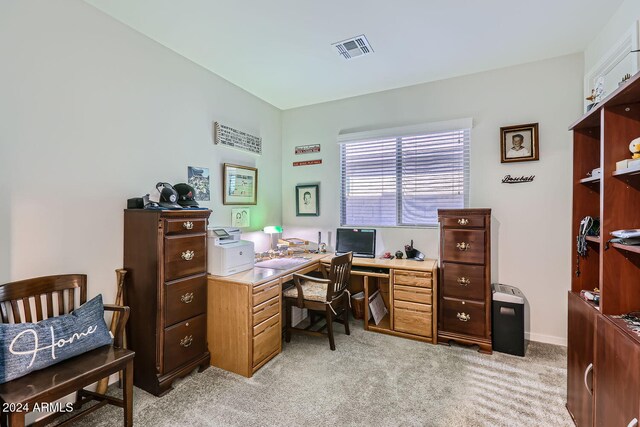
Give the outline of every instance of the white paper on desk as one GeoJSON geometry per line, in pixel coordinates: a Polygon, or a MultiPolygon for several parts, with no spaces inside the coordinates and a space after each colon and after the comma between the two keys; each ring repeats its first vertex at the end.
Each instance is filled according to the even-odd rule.
{"type": "Polygon", "coordinates": [[[384,317],[388,312],[384,303],[382,296],[378,290],[370,297],[371,301],[369,304],[370,312],[374,319],[375,324],[378,325],[379,323],[384,317]]]}

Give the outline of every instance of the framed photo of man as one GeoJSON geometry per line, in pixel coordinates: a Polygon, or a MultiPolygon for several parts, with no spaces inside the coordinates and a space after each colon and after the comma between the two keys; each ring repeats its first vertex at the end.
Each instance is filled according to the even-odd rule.
{"type": "Polygon", "coordinates": [[[501,140],[501,163],[505,163],[529,161],[534,161],[539,160],[539,148],[538,123],[502,127],[500,128],[501,140]]]}
{"type": "Polygon", "coordinates": [[[319,185],[315,184],[310,185],[296,185],[296,216],[319,216],[319,185]]]}

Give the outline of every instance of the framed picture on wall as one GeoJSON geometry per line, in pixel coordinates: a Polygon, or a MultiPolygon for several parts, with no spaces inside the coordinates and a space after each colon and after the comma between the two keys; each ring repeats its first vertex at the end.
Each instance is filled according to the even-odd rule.
{"type": "Polygon", "coordinates": [[[319,184],[313,184],[311,185],[296,185],[296,216],[319,216],[319,184]]]}
{"type": "Polygon", "coordinates": [[[223,169],[223,205],[257,205],[258,172],[257,168],[248,167],[244,166],[225,163],[223,169]]]}
{"type": "Polygon", "coordinates": [[[534,161],[539,160],[539,150],[538,127],[538,123],[502,127],[500,128],[501,140],[501,163],[505,163],[529,161],[534,161]]]}
{"type": "Polygon", "coordinates": [[[250,227],[250,208],[247,207],[243,208],[232,208],[232,227],[250,227]]]}

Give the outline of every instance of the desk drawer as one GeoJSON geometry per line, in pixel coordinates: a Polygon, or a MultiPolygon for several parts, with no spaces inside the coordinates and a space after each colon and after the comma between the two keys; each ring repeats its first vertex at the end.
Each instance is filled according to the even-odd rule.
{"type": "Polygon", "coordinates": [[[445,230],[443,242],[443,261],[461,262],[479,264],[484,264],[485,260],[485,230],[445,230]]]}
{"type": "Polygon", "coordinates": [[[207,220],[203,218],[196,219],[188,218],[184,218],[180,219],[165,219],[165,231],[167,235],[186,234],[201,233],[205,233],[207,229],[207,220]]]}
{"type": "Polygon", "coordinates": [[[206,261],[206,235],[177,237],[166,237],[164,240],[165,245],[164,249],[165,275],[165,280],[169,281],[188,276],[206,272],[207,268],[206,261]]]}
{"type": "Polygon", "coordinates": [[[257,325],[269,318],[279,313],[280,309],[280,300],[277,295],[269,300],[263,303],[258,305],[253,308],[253,325],[257,325]]]}
{"type": "Polygon", "coordinates": [[[426,304],[432,304],[432,290],[428,288],[424,288],[400,285],[396,284],[394,286],[394,300],[398,300],[426,304]]]}
{"type": "Polygon", "coordinates": [[[164,338],[164,366],[163,373],[167,373],[175,369],[206,352],[206,315],[203,314],[178,324],[165,329],[164,338]]]}
{"type": "Polygon", "coordinates": [[[449,228],[485,228],[485,216],[468,216],[460,215],[462,216],[450,217],[443,217],[442,222],[443,226],[449,228]]]}
{"type": "Polygon", "coordinates": [[[442,292],[445,297],[483,301],[485,298],[485,266],[479,265],[472,265],[443,262],[442,267],[443,277],[442,292]]]}
{"type": "Polygon", "coordinates": [[[431,305],[412,303],[408,302],[394,301],[394,330],[401,332],[428,337],[432,336],[432,310],[431,305]]]}
{"type": "Polygon", "coordinates": [[[485,307],[484,303],[465,301],[454,299],[442,298],[442,324],[445,331],[452,332],[481,337],[485,337],[485,307]]]}
{"type": "Polygon", "coordinates": [[[181,321],[197,316],[197,315],[205,313],[207,301],[206,275],[202,275],[194,278],[185,279],[165,285],[166,294],[165,301],[165,325],[169,326],[181,321]]]}
{"type": "Polygon", "coordinates": [[[270,299],[279,295],[281,289],[279,280],[275,280],[259,286],[253,288],[253,305],[254,307],[270,299]]]}
{"type": "Polygon", "coordinates": [[[254,327],[253,330],[253,362],[254,366],[258,364],[275,352],[279,351],[281,343],[281,336],[280,319],[279,315],[276,315],[254,327]]]}
{"type": "Polygon", "coordinates": [[[410,286],[430,288],[432,287],[432,277],[431,272],[423,272],[403,270],[394,269],[394,284],[398,284],[410,286]]]}

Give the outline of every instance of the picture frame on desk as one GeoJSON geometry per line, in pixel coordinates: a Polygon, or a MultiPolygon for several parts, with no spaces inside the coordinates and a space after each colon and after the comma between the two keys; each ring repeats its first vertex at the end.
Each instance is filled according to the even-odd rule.
{"type": "Polygon", "coordinates": [[[258,169],[251,167],[225,163],[223,166],[223,205],[257,205],[258,178],[258,169]]]}

